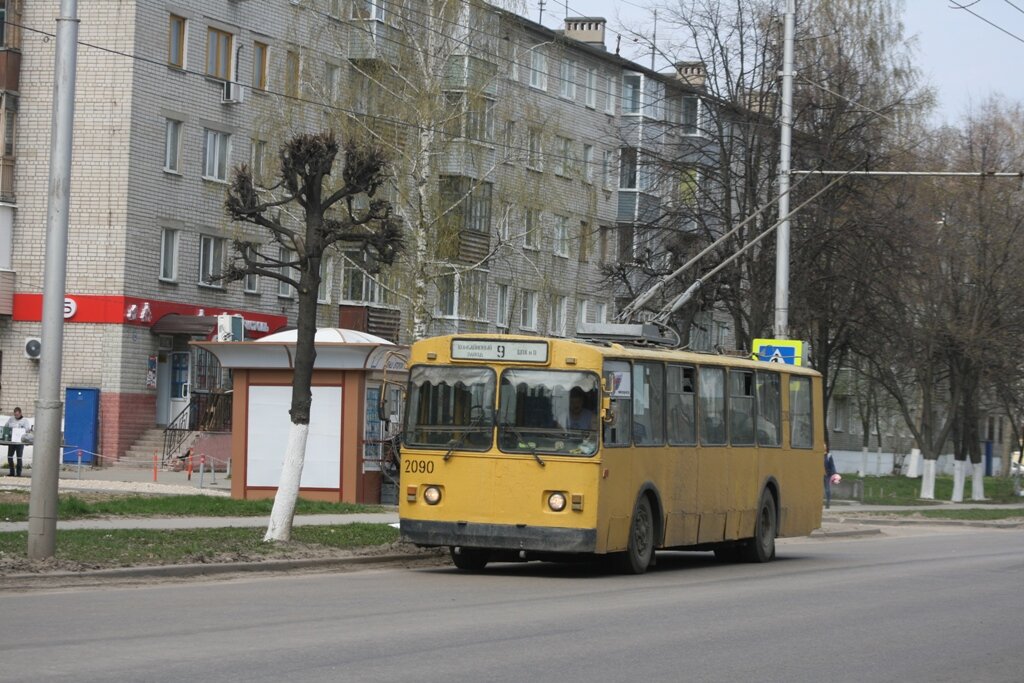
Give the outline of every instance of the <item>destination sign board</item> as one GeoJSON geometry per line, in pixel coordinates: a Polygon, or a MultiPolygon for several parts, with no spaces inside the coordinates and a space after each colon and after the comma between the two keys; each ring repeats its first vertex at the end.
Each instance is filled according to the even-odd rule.
{"type": "Polygon", "coordinates": [[[452,341],[451,358],[455,360],[474,360],[518,363],[548,363],[548,342],[537,342],[494,340],[476,340],[457,339],[452,341]]]}

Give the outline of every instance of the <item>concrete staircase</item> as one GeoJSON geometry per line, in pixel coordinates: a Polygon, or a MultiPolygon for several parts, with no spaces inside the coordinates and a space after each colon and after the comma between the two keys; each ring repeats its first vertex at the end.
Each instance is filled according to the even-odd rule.
{"type": "MultiPolygon", "coordinates": [[[[153,468],[153,456],[155,451],[159,462],[163,460],[164,438],[164,428],[153,428],[144,432],[122,456],[117,462],[117,466],[153,468]]],[[[185,451],[194,440],[197,433],[193,432],[182,444],[172,456],[177,455],[185,451]]]]}

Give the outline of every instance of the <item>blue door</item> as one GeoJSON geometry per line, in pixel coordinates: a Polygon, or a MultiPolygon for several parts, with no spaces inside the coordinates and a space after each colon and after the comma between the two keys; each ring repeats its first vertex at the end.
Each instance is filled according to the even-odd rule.
{"type": "Polygon", "coordinates": [[[67,387],[65,397],[64,437],[63,462],[75,464],[78,460],[78,451],[81,450],[82,463],[95,463],[98,438],[99,388],[89,388],[67,387]]]}

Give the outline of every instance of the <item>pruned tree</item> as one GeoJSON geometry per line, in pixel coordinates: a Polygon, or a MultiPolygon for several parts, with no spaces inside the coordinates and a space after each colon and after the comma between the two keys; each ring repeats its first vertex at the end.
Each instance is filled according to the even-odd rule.
{"type": "Polygon", "coordinates": [[[387,159],[377,146],[349,139],[344,146],[339,173],[335,173],[341,147],[332,133],[299,134],[285,141],[280,151],[280,178],[277,184],[263,191],[256,186],[251,169],[244,165],[235,168],[224,207],[232,220],[258,227],[261,233],[234,240],[234,260],[222,276],[225,281],[237,281],[250,274],[267,277],[292,286],[298,296],[297,333],[290,411],[291,422],[284,460],[265,541],[289,541],[302,472],[310,418],[312,374],[316,357],[315,343],[317,297],[321,279],[321,264],[328,250],[341,247],[362,249],[374,269],[393,262],[403,248],[401,226],[394,216],[390,202],[374,197],[387,177],[387,159]]]}

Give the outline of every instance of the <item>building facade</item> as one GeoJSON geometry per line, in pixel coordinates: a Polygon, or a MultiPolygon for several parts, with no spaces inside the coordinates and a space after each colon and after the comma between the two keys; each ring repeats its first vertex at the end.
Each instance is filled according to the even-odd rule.
{"type": "MultiPolygon", "coordinates": [[[[607,278],[609,267],[642,251],[641,229],[678,190],[652,181],[642,150],[674,143],[658,126],[698,116],[700,89],[676,74],[659,74],[605,51],[603,19],[575,18],[559,32],[483,3],[469,2],[454,15],[434,16],[431,3],[400,3],[389,0],[99,0],[79,5],[80,18],[63,363],[64,386],[99,388],[101,456],[117,460],[144,430],[172,422],[199,394],[224,390],[231,380],[211,355],[189,342],[215,336],[218,314],[241,315],[247,340],[295,325],[295,292],[276,280],[251,276],[231,284],[220,281],[233,238],[261,239],[228,219],[223,207],[232,168],[243,163],[271,186],[280,142],[295,132],[333,130],[340,136],[371,135],[394,154],[395,179],[387,194],[410,228],[404,258],[381,274],[372,273],[359,250],[338,251],[323,272],[318,324],[356,328],[402,343],[416,335],[463,331],[518,332],[572,336],[578,323],[610,320],[626,295],[607,278]]],[[[0,65],[4,142],[0,178],[0,408],[19,406],[34,414],[39,356],[49,350],[40,333],[57,4],[6,0],[0,65]]]]}

